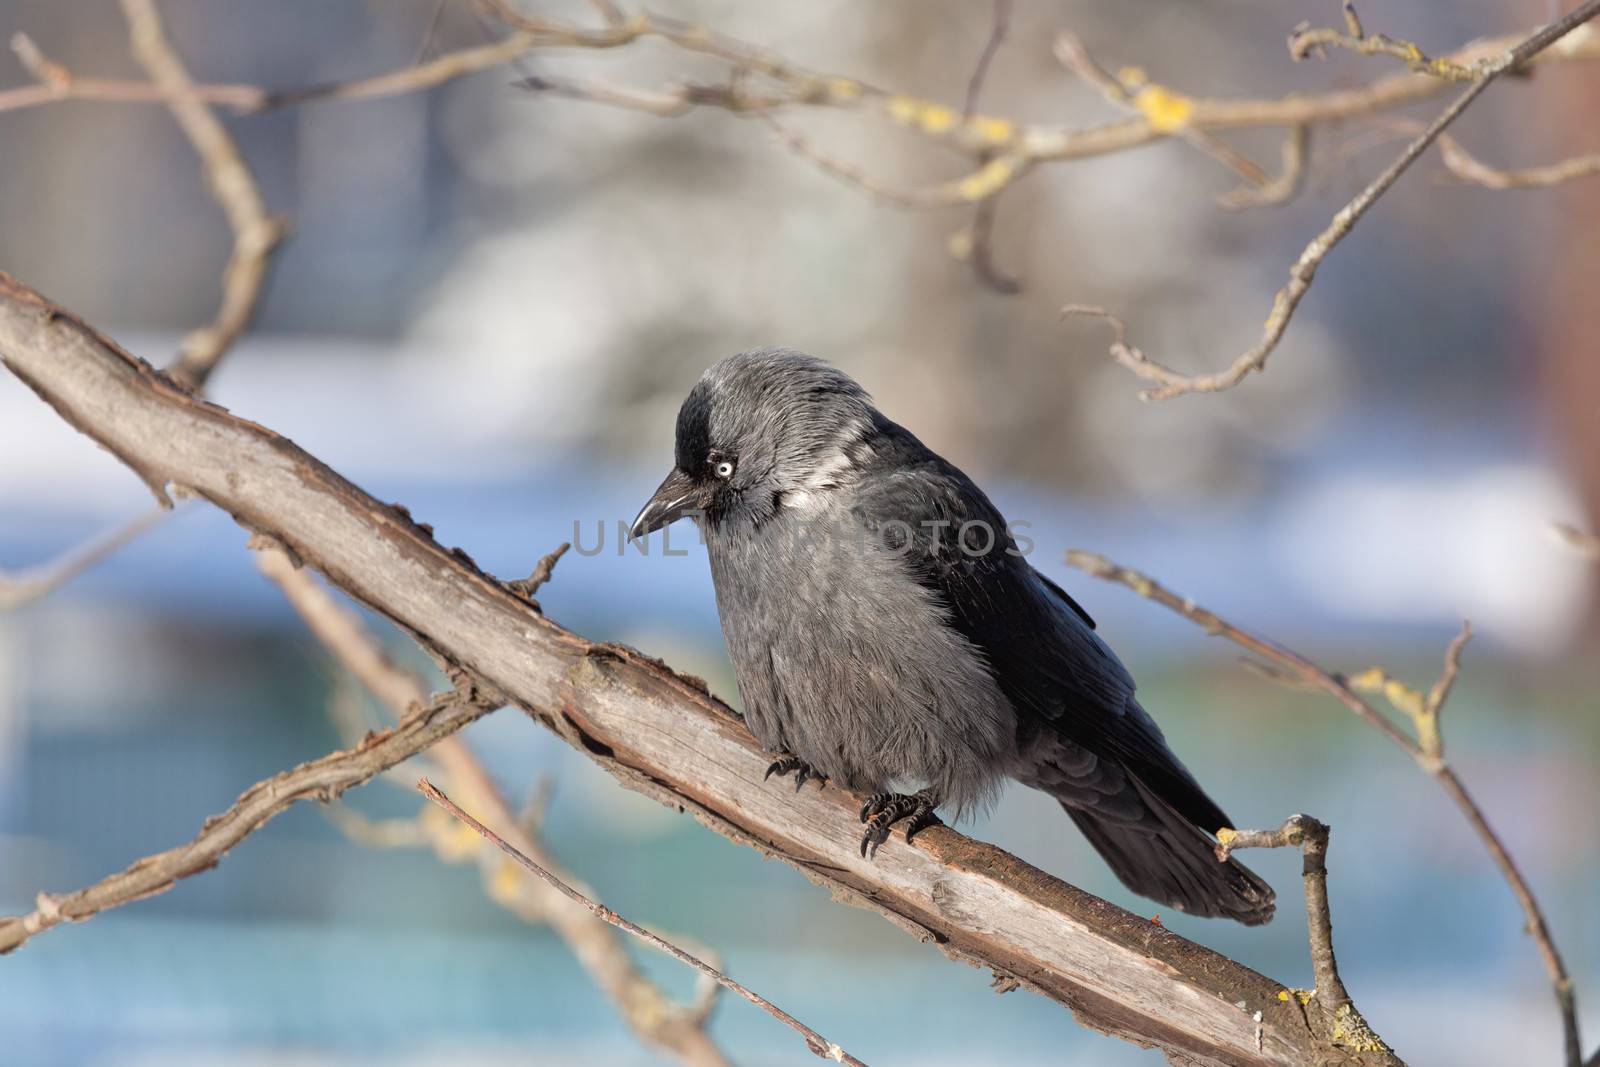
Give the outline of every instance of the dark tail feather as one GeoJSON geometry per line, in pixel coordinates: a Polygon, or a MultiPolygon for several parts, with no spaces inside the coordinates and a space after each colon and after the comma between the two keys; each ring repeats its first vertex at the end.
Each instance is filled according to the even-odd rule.
{"type": "Polygon", "coordinates": [[[1219,863],[1214,852],[1214,841],[1141,784],[1139,790],[1155,818],[1133,823],[1103,816],[1062,802],[1062,806],[1122,882],[1133,891],[1182,912],[1207,917],[1226,917],[1250,926],[1268,922],[1274,915],[1274,891],[1260,877],[1233,859],[1219,863]]]}

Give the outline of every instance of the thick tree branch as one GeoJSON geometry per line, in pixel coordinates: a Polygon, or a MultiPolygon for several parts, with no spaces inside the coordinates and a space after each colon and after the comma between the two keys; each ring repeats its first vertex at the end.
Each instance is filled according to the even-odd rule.
{"type": "Polygon", "coordinates": [[[1123,585],[1183,616],[1214,636],[1221,636],[1253,653],[1270,665],[1265,673],[1277,680],[1322,692],[1333,697],[1399,747],[1445,790],[1486,848],[1518,902],[1550,978],[1562,1023],[1568,1067],[1578,1067],[1581,1045],[1572,982],[1535,894],[1503,841],[1445,759],[1438,717],[1460,670],[1460,656],[1473,631],[1467,623],[1448,646],[1442,675],[1426,695],[1396,680],[1377,667],[1346,677],[1323,669],[1297,653],[1241,629],[1189,599],[1179,596],[1144,574],[1087,551],[1070,550],[1066,562],[1094,576],[1123,585]],[[1410,718],[1418,738],[1408,737],[1390,718],[1360,696],[1358,690],[1380,692],[1395,708],[1410,718]]]}
{"type": "Polygon", "coordinates": [[[615,927],[690,966],[725,988],[748,1001],[801,1034],[810,1050],[819,1057],[858,1067],[866,1067],[862,1062],[765,998],[688,952],[587,897],[460,808],[424,777],[418,783],[418,789],[427,797],[480,835],[555,892],[590,913],[598,920],[615,927]]]}
{"type": "Polygon", "coordinates": [[[39,295],[0,275],[0,360],[74,426],[89,434],[156,486],[174,483],[230,512],[241,525],[274,537],[294,556],[412,633],[445,660],[494,687],[631,788],[688,812],[722,835],[789,863],[846,900],[876,911],[950,955],[985,967],[1071,1007],[1086,1024],[1199,1064],[1299,1064],[1329,1052],[1331,1046],[1300,1010],[1276,998],[1282,985],[1039,871],[998,849],[939,826],[923,830],[911,846],[899,835],[869,863],[856,853],[858,803],[834,788],[797,794],[761,781],[769,760],[737,717],[698,683],[629,648],[591,642],[549,621],[456,550],[446,550],[403,512],[375,500],[289,441],[190,394],[39,295]]]}

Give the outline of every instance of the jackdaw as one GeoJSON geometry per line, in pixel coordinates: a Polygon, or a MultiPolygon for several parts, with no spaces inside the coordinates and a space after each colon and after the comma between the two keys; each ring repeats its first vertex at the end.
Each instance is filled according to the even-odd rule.
{"type": "Polygon", "coordinates": [[[866,795],[862,855],[874,852],[903,819],[908,836],[938,820],[934,809],[946,805],[957,817],[992,800],[1007,776],[1053,796],[1128,888],[1180,911],[1259,925],[1273,916],[1274,891],[1237,861],[1216,859],[1213,834],[1231,823],[1166,744],[1160,728],[1135,699],[1135,682],[1078,602],[1027,562],[1000,512],[968,477],[879,411],[855,380],[819,359],[786,348],[764,348],[726,358],[705,372],[682,405],[676,424],[675,467],[636,518],[630,534],[637,538],[692,514],[707,546],[723,631],[750,730],[776,759],[767,773],[796,774],[796,789],[814,777],[866,795]]]}

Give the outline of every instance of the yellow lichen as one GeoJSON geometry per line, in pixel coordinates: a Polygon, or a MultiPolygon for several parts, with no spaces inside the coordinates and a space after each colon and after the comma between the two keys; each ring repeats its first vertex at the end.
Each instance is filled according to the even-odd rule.
{"type": "Polygon", "coordinates": [[[1225,845],[1231,843],[1238,835],[1237,831],[1231,828],[1224,827],[1216,831],[1216,837],[1219,842],[1225,845]]]}
{"type": "Polygon", "coordinates": [[[1361,1052],[1388,1052],[1388,1047],[1370,1027],[1353,1005],[1344,1004],[1334,1014],[1331,1037],[1335,1044],[1352,1051],[1361,1052]]]}
{"type": "Polygon", "coordinates": [[[914,125],[920,106],[919,101],[910,97],[897,95],[891,97],[887,104],[887,112],[894,121],[907,125],[914,125]]]}
{"type": "Polygon", "coordinates": [[[958,261],[967,261],[971,256],[974,245],[973,235],[970,228],[963,228],[951,234],[947,246],[949,254],[958,261]]]}
{"type": "Polygon", "coordinates": [[[497,865],[487,884],[487,891],[491,898],[504,905],[508,905],[518,898],[524,874],[522,869],[507,857],[497,865]]]}
{"type": "Polygon", "coordinates": [[[969,121],[969,128],[982,140],[995,144],[1009,143],[1014,137],[1016,132],[1015,124],[1006,119],[984,116],[976,116],[969,121]]]}
{"type": "Polygon", "coordinates": [[[856,100],[862,95],[862,84],[850,78],[835,77],[828,80],[827,87],[829,95],[836,100],[856,100]]]}
{"type": "Polygon", "coordinates": [[[1193,103],[1188,97],[1174,92],[1156,84],[1150,84],[1139,90],[1133,102],[1150,122],[1153,128],[1159,132],[1170,133],[1180,130],[1188,124],[1193,112],[1193,103]]]}
{"type": "Polygon", "coordinates": [[[454,819],[441,809],[430,805],[422,810],[420,817],[423,827],[437,854],[447,862],[456,862],[473,853],[479,846],[480,839],[472,829],[454,819]]]}
{"type": "Polygon", "coordinates": [[[934,104],[926,104],[922,109],[919,118],[919,124],[924,131],[931,134],[939,134],[947,132],[956,126],[960,120],[959,115],[948,108],[934,104]]]}
{"type": "Polygon", "coordinates": [[[1011,158],[1002,156],[993,160],[975,172],[960,180],[957,187],[961,196],[968,200],[981,200],[993,194],[1010,182],[1015,174],[1015,163],[1011,158]]]}

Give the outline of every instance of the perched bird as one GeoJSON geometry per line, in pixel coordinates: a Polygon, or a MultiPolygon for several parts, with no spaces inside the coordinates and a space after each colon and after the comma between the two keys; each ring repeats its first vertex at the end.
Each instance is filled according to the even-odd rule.
{"type": "Polygon", "coordinates": [[[636,518],[630,534],[639,538],[687,514],[699,524],[708,550],[721,622],[749,727],[776,759],[768,772],[829,781],[871,797],[862,809],[862,855],[873,853],[902,819],[909,835],[937,820],[934,809],[946,805],[958,816],[992,800],[1007,776],[1054,797],[1128,888],[1177,910],[1258,925],[1272,918],[1274,892],[1237,861],[1216,859],[1212,834],[1231,823],[1166,744],[1161,730],[1135,699],[1135,682],[1080,605],[1028,563],[998,510],[968,477],[881,413],[856,381],[818,358],[772,347],[732,356],[707,369],[681,406],[676,425],[675,467],[636,518]]]}

